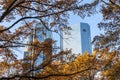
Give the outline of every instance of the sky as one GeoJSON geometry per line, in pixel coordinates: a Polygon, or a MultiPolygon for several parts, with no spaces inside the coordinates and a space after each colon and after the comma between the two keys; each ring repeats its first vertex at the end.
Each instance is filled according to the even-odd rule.
{"type": "MultiPolygon", "coordinates": [[[[78,15],[74,15],[70,13],[70,18],[68,19],[69,25],[81,24],[79,23],[81,22],[88,23],[90,25],[91,33],[91,42],[93,40],[94,36],[99,35],[101,33],[103,32],[99,30],[97,24],[102,21],[102,15],[99,13],[92,15],[90,16],[92,17],[86,17],[83,19],[79,16],[78,15]]],[[[84,3],[93,1],[91,0],[84,0],[83,4],[84,3]]],[[[18,50],[18,52],[22,53],[23,52],[18,50]]],[[[18,56],[23,56],[23,54],[22,54],[18,56]]]]}
{"type": "Polygon", "coordinates": [[[75,15],[71,14],[70,17],[69,21],[70,25],[79,24],[81,22],[88,23],[90,25],[91,33],[91,39],[95,38],[93,37],[100,34],[101,33],[103,32],[99,30],[101,29],[98,28],[98,23],[102,21],[102,16],[99,12],[98,14],[95,14],[90,17],[86,17],[83,19],[77,15],[75,15]]]}
{"type": "MultiPolygon", "coordinates": [[[[102,31],[98,28],[98,22],[99,24],[102,20],[102,16],[99,12],[98,14],[95,14],[89,17],[86,17],[83,19],[77,15],[75,15],[71,14],[69,21],[70,25],[80,24],[80,22],[87,23],[90,25],[91,35],[91,43],[92,41],[95,36],[100,34],[104,32],[102,31]]],[[[92,50],[94,47],[94,45],[92,45],[92,50]]]]}
{"type": "MultiPolygon", "coordinates": [[[[88,23],[90,25],[91,33],[91,42],[95,36],[100,34],[101,33],[103,32],[101,30],[100,32],[100,28],[99,30],[97,25],[101,20],[102,22],[102,15],[101,14],[97,14],[93,15],[90,17],[86,17],[83,19],[77,15],[70,14],[70,17],[68,21],[69,21],[69,25],[81,24],[79,23],[81,22],[88,23]]],[[[18,50],[15,49],[16,54],[17,53],[19,59],[23,58],[23,52],[24,54],[23,49],[24,48],[19,49],[21,48],[17,49],[18,50]]],[[[57,44],[59,44],[60,46],[59,41],[59,39],[57,44]]],[[[58,36],[60,35],[56,35],[54,37],[58,36]]],[[[94,47],[92,44],[92,49],[94,47]]],[[[58,39],[57,37],[56,39],[58,39]]]]}
{"type": "MultiPolygon", "coordinates": [[[[76,15],[73,15],[71,12],[70,16],[69,20],[68,18],[69,26],[78,25],[80,24],[80,22],[87,23],[90,25],[91,35],[91,43],[93,39],[96,35],[102,34],[101,33],[104,31],[100,31],[99,27],[98,29],[98,23],[102,21],[102,15],[99,13],[92,15],[90,16],[92,17],[85,17],[83,20],[80,16],[76,15]]],[[[60,38],[58,34],[53,34],[53,39],[57,40],[57,43],[55,43],[59,46],[60,46],[60,42],[59,38],[60,38]]],[[[92,50],[94,47],[94,45],[92,45],[92,50]]],[[[79,27],[80,26],[78,26],[78,27],[79,27]]],[[[69,39],[68,38],[68,40],[69,40],[69,39]]],[[[72,43],[71,44],[72,46],[72,43]]],[[[76,47],[76,46],[75,45],[75,47],[76,47]]]]}
{"type": "MultiPolygon", "coordinates": [[[[91,42],[95,36],[100,34],[104,32],[102,31],[98,28],[98,23],[100,23],[103,19],[101,18],[103,18],[101,13],[98,11],[98,13],[96,13],[90,16],[91,17],[85,17],[83,20],[80,16],[76,15],[75,15],[71,13],[70,14],[70,18],[68,19],[69,25],[70,26],[79,24],[78,25],[80,24],[80,22],[87,23],[90,25],[91,35],[91,42]]],[[[90,3],[94,0],[83,0],[82,4],[83,2],[83,4],[86,3],[90,3]]],[[[92,49],[94,47],[92,44],[92,49]]],[[[99,9],[99,6],[96,8],[99,9]]]]}

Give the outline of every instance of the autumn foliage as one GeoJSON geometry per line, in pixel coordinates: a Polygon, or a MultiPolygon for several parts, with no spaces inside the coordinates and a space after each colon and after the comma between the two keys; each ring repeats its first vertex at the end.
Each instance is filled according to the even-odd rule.
{"type": "MultiPolygon", "coordinates": [[[[20,77],[22,78],[20,79],[25,79],[29,78],[34,79],[53,80],[70,80],[68,79],[76,80],[80,80],[78,79],[85,80],[89,80],[89,79],[93,80],[93,79],[97,80],[98,78],[98,77],[95,76],[101,76],[99,78],[101,80],[106,78],[110,80],[114,80],[119,78],[119,67],[120,69],[119,63],[120,65],[119,58],[119,53],[115,51],[110,51],[108,49],[102,50],[95,51],[91,54],[90,54],[87,52],[82,55],[78,55],[73,61],[67,62],[57,59],[51,62],[46,59],[42,65],[34,67],[34,71],[32,68],[30,70],[31,64],[30,62],[29,64],[27,60],[27,63],[16,62],[10,63],[9,64],[5,62],[6,61],[0,63],[2,65],[1,68],[2,70],[1,75],[5,74],[5,73],[7,74],[9,70],[9,77],[3,77],[0,79],[16,79],[20,77]],[[43,66],[44,66],[44,69],[40,67],[43,66]],[[34,72],[33,76],[30,75],[34,72]],[[100,74],[99,75],[96,73],[99,73],[100,71],[100,74]],[[12,70],[12,74],[11,72],[12,70]],[[17,74],[16,72],[17,70],[17,74]],[[14,71],[14,75],[13,73],[14,71]],[[21,66],[22,65],[24,66],[21,66]],[[24,74],[26,75],[23,75],[24,74]]],[[[54,58],[55,55],[51,57],[54,58]]],[[[66,52],[69,53],[69,52],[71,51],[66,52]]],[[[57,57],[59,57],[58,55],[57,57]]]]}
{"type": "Polygon", "coordinates": [[[55,80],[119,80],[120,78],[120,64],[119,41],[119,26],[120,4],[119,0],[110,0],[106,2],[103,0],[95,0],[90,3],[87,3],[81,2],[85,0],[0,0],[0,80],[55,80]],[[71,50],[64,51],[60,51],[58,52],[59,47],[53,47],[53,44],[55,44],[55,41],[51,39],[50,41],[44,41],[40,42],[37,38],[34,38],[34,42],[32,43],[25,43],[25,40],[28,36],[33,35],[34,30],[37,24],[40,23],[42,24],[42,28],[39,31],[43,31],[43,36],[44,35],[46,35],[46,32],[42,30],[46,29],[61,36],[59,32],[67,28],[69,31],[68,22],[69,14],[72,13],[84,18],[96,13],[98,9],[97,6],[101,6],[103,7],[99,9],[102,13],[103,14],[104,22],[103,22],[99,24],[99,28],[104,29],[106,31],[104,35],[96,36],[93,42],[95,45],[95,49],[93,53],[89,54],[87,51],[81,55],[75,55],[71,53],[71,50]],[[23,53],[19,50],[23,50],[25,46],[29,46],[28,51],[28,52],[32,52],[20,60],[17,54],[19,54],[23,53]],[[37,65],[35,65],[36,61],[43,51],[44,51],[44,56],[45,56],[41,63],[37,65]]]}

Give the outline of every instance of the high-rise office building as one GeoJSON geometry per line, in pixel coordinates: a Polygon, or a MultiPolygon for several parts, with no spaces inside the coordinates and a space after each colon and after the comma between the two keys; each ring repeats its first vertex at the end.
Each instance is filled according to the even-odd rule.
{"type": "MultiPolygon", "coordinates": [[[[60,33],[62,34],[62,37],[60,41],[62,50],[71,49],[72,49],[72,53],[77,54],[82,54],[86,51],[89,51],[87,52],[92,53],[91,44],[91,37],[90,28],[89,24],[85,23],[80,23],[80,24],[71,26],[72,30],[70,30],[69,34],[65,34],[64,32],[60,33]]],[[[33,34],[28,36],[26,42],[28,44],[32,44],[36,38],[39,42],[50,41],[52,38],[52,32],[42,27],[44,26],[41,24],[37,24],[33,32],[33,34]]],[[[36,66],[42,63],[43,61],[46,56],[43,54],[47,51],[41,51],[39,56],[37,58],[35,62],[35,64],[36,66]]],[[[26,56],[33,53],[34,49],[32,49],[34,48],[30,49],[30,46],[26,46],[25,53],[24,51],[24,56],[26,56]]],[[[52,47],[51,45],[51,49],[52,51],[52,47]]],[[[48,50],[50,51],[49,48],[48,50]]]]}
{"type": "Polygon", "coordinates": [[[77,24],[70,27],[73,29],[68,32],[71,34],[65,34],[64,30],[62,33],[63,37],[61,40],[62,41],[61,44],[63,50],[70,49],[72,49],[72,53],[77,54],[82,54],[87,51],[90,53],[92,53],[91,42],[91,37],[90,28],[89,24],[85,23],[79,23],[81,24],[77,24]]]}
{"type": "MultiPolygon", "coordinates": [[[[34,34],[34,38],[35,38],[40,42],[46,42],[44,41],[49,42],[51,39],[52,41],[52,32],[44,27],[40,22],[38,25],[37,23],[34,34]]],[[[43,61],[47,56],[44,54],[47,53],[43,50],[44,51],[41,51],[39,56],[37,58],[35,62],[35,64],[36,66],[41,64],[43,61]]],[[[44,46],[44,45],[43,44],[43,46],[44,46]]],[[[51,44],[51,46],[52,46],[52,45],[51,44]]],[[[51,47],[51,49],[52,49],[52,48],[51,47]]],[[[52,52],[51,51],[51,53],[52,53],[52,52]]]]}
{"type": "MultiPolygon", "coordinates": [[[[26,44],[29,44],[27,45],[26,45],[24,53],[24,57],[25,57],[32,54],[34,57],[35,54],[39,54],[37,57],[37,58],[34,63],[34,66],[40,65],[47,56],[44,54],[46,51],[44,49],[39,52],[40,51],[36,51],[36,48],[38,47],[30,46],[28,45],[30,44],[34,44],[35,40],[39,41],[40,43],[45,42],[50,42],[48,41],[52,40],[52,32],[49,30],[43,27],[44,26],[40,23],[36,25],[31,35],[28,36],[26,40],[26,44]]],[[[44,44],[43,43],[42,47],[46,46],[44,44]]],[[[49,51],[52,50],[52,46],[51,48],[49,51]]],[[[53,45],[49,45],[51,46],[53,45]]]]}

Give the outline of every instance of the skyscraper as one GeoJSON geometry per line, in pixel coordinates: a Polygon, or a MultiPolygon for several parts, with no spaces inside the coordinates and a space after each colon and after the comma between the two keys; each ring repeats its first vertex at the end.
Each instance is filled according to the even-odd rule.
{"type": "MultiPolygon", "coordinates": [[[[37,23],[34,34],[34,39],[32,40],[36,39],[40,42],[46,42],[44,41],[48,42],[46,41],[50,42],[48,41],[52,40],[52,32],[44,27],[40,22],[38,25],[37,23]]],[[[35,64],[36,66],[41,64],[46,57],[45,55],[45,51],[43,51],[45,50],[41,51],[39,56],[37,58],[35,62],[35,64]]]]}
{"type": "MultiPolygon", "coordinates": [[[[35,40],[36,40],[41,43],[44,42],[50,42],[48,41],[52,40],[52,32],[44,27],[41,23],[40,23],[36,25],[33,31],[32,33],[31,31],[32,35],[31,33],[28,37],[27,35],[26,44],[28,44],[25,48],[26,48],[24,52],[24,57],[25,57],[32,54],[34,57],[35,54],[39,54],[36,59],[34,63],[34,66],[40,65],[43,61],[45,58],[46,57],[44,53],[46,53],[48,52],[43,49],[41,51],[40,48],[38,52],[37,48],[39,47],[29,46],[29,44],[33,44],[34,44],[35,40]]],[[[44,47],[46,45],[43,44],[40,46],[44,47]]],[[[53,49],[52,48],[50,49],[49,50],[49,51],[53,49]]],[[[51,44],[50,46],[52,46],[51,44]]]]}
{"type": "Polygon", "coordinates": [[[85,51],[89,51],[87,52],[92,53],[91,40],[91,35],[90,28],[89,24],[85,23],[80,23],[80,29],[81,35],[80,33],[81,37],[81,52],[84,53],[85,51]]]}
{"type": "Polygon", "coordinates": [[[72,53],[77,54],[82,54],[86,51],[89,51],[87,52],[92,53],[91,46],[91,37],[90,28],[89,24],[85,23],[79,23],[81,24],[71,26],[72,30],[70,30],[70,34],[65,34],[64,30],[62,33],[63,37],[63,39],[60,39],[63,41],[61,43],[63,50],[70,49],[72,49],[72,53]]]}

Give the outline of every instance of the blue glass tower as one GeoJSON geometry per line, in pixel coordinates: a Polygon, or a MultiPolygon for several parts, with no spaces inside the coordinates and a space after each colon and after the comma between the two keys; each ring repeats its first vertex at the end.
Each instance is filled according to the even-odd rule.
{"type": "Polygon", "coordinates": [[[81,48],[81,52],[84,53],[85,51],[89,51],[87,52],[92,53],[91,44],[91,35],[90,28],[89,24],[85,23],[80,23],[80,33],[81,39],[80,37],[81,41],[81,46],[80,44],[81,48]]]}
{"type": "MultiPolygon", "coordinates": [[[[41,23],[40,23],[36,25],[31,35],[28,36],[26,40],[26,44],[29,44],[27,45],[26,45],[25,49],[26,48],[24,52],[24,57],[28,56],[32,54],[34,56],[37,52],[37,54],[40,53],[39,54],[36,59],[34,63],[34,66],[37,66],[41,64],[46,57],[44,49],[43,49],[39,52],[35,49],[39,48],[37,47],[32,46],[32,47],[28,45],[30,44],[34,44],[34,43],[36,39],[39,43],[46,42],[50,42],[48,41],[52,40],[52,32],[44,27],[41,23]]],[[[44,47],[43,43],[41,46],[44,47]]],[[[32,64],[32,61],[31,62],[32,64]]]]}
{"type": "MultiPolygon", "coordinates": [[[[43,42],[52,40],[52,32],[49,30],[43,27],[44,26],[40,23],[36,25],[34,36],[34,39],[36,39],[40,42],[43,42]]],[[[36,66],[41,64],[46,57],[45,52],[46,51],[41,51],[39,56],[37,58],[35,62],[35,64],[36,66]]]]}

